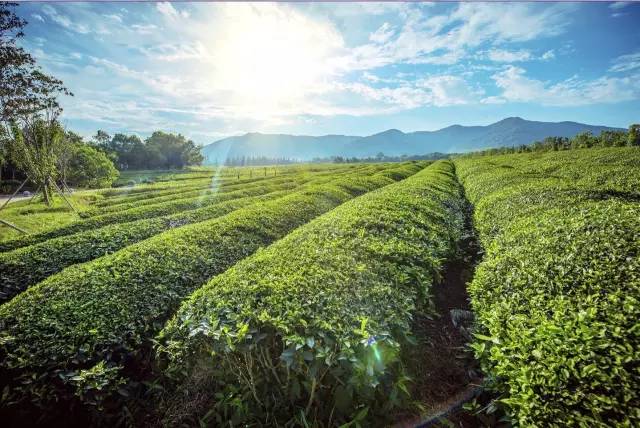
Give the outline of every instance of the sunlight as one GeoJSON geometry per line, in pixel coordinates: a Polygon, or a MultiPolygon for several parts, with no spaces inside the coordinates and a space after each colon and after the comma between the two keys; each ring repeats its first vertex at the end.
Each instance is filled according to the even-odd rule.
{"type": "Polygon", "coordinates": [[[333,73],[329,57],[343,45],[342,39],[332,26],[310,19],[289,9],[267,5],[261,7],[241,5],[227,10],[227,25],[218,34],[222,34],[222,38],[216,40],[211,48],[215,58],[214,84],[221,89],[231,92],[234,104],[239,105],[259,116],[268,116],[277,112],[286,111],[304,96],[317,90],[324,80],[333,73]]]}

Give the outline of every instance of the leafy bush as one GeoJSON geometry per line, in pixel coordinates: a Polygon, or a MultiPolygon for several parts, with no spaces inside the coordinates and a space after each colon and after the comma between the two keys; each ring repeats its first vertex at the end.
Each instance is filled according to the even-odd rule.
{"type": "Polygon", "coordinates": [[[67,169],[67,179],[68,183],[74,186],[91,188],[108,187],[117,179],[119,174],[112,162],[104,153],[86,144],[77,144],[72,147],[72,152],[67,169]]]}
{"type": "MultiPolygon", "coordinates": [[[[100,228],[88,230],[47,240],[43,242],[0,254],[0,302],[11,298],[31,285],[36,283],[72,264],[85,262],[113,252],[132,244],[173,228],[214,218],[259,201],[265,201],[281,197],[295,189],[288,178],[262,182],[267,192],[263,195],[243,197],[209,205],[193,210],[184,211],[172,215],[109,225],[100,228]]],[[[341,175],[334,173],[330,175],[319,174],[307,175],[301,174],[297,182],[303,186],[307,180],[310,184],[318,184],[332,180],[341,175]]],[[[354,185],[353,191],[363,191],[356,187],[358,177],[353,177],[351,181],[354,185]]],[[[357,174],[366,174],[376,170],[362,169],[357,174]]]]}
{"type": "MultiPolygon", "coordinates": [[[[194,197],[183,200],[175,200],[167,201],[156,204],[146,205],[117,212],[100,215],[79,220],[63,227],[25,236],[0,243],[0,251],[7,251],[22,247],[39,243],[56,237],[68,235],[105,226],[110,224],[121,223],[173,214],[183,211],[196,209],[206,205],[248,196],[257,196],[268,192],[268,187],[261,184],[249,185],[240,189],[227,192],[223,189],[218,193],[203,197],[194,197]]],[[[294,182],[289,185],[295,186],[294,182]]]]}
{"type": "MultiPolygon", "coordinates": [[[[187,385],[196,377],[210,376],[217,386],[214,413],[217,423],[259,424],[319,422],[328,425],[363,419],[367,413],[383,416],[407,394],[405,377],[399,363],[400,344],[405,341],[412,315],[418,307],[429,313],[431,309],[430,287],[439,274],[444,260],[453,253],[463,225],[462,196],[451,162],[440,162],[407,179],[352,200],[296,230],[281,240],[247,258],[193,293],[159,335],[159,352],[171,362],[168,371],[187,385]]],[[[393,176],[397,171],[380,173],[393,176]]]]}
{"type": "Polygon", "coordinates": [[[468,196],[475,205],[475,222],[487,253],[470,287],[473,307],[484,330],[474,345],[494,388],[502,394],[500,400],[515,423],[524,426],[632,426],[640,424],[640,329],[637,321],[640,317],[640,195],[637,191],[640,179],[640,152],[634,149],[593,149],[569,154],[519,155],[455,160],[468,196]]]}
{"type": "MultiPolygon", "coordinates": [[[[15,402],[30,400],[46,407],[47,403],[83,394],[99,401],[99,391],[87,392],[84,379],[89,372],[93,383],[103,385],[96,377],[100,372],[109,376],[110,383],[114,381],[113,368],[124,369],[135,362],[141,363],[150,338],[161,328],[164,320],[171,315],[183,298],[211,277],[222,272],[260,247],[279,239],[290,231],[356,195],[345,190],[352,185],[349,176],[320,185],[312,186],[276,200],[258,203],[238,210],[219,218],[174,229],[163,233],[91,262],[72,266],[21,293],[0,307],[0,353],[2,358],[0,378],[12,380],[5,392],[15,402]]],[[[360,179],[360,190],[367,191],[393,182],[389,178],[372,176],[369,180],[360,179]]],[[[422,165],[413,165],[410,170],[417,171],[422,165]]],[[[113,389],[100,386],[108,391],[113,389]]]]}

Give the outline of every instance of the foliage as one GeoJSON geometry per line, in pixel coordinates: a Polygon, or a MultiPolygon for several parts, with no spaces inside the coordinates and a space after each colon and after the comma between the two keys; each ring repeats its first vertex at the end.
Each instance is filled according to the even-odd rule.
{"type": "Polygon", "coordinates": [[[640,192],[640,152],[635,148],[611,148],[572,152],[457,159],[456,165],[468,196],[475,207],[474,220],[487,253],[470,287],[473,307],[483,328],[474,347],[514,423],[524,426],[633,426],[640,423],[640,352],[639,345],[640,293],[640,192]]]}
{"type": "Polygon", "coordinates": [[[467,154],[460,156],[494,155],[503,154],[535,152],[558,151],[589,148],[620,147],[628,146],[633,147],[640,146],[640,125],[636,124],[631,124],[627,132],[621,131],[602,131],[597,137],[590,132],[580,133],[571,138],[551,136],[546,138],[541,141],[536,141],[529,145],[523,145],[516,147],[507,147],[493,148],[467,154]]]}
{"type": "Polygon", "coordinates": [[[57,188],[56,181],[59,176],[58,162],[65,145],[65,136],[62,128],[55,118],[44,118],[35,116],[24,121],[24,125],[20,126],[15,122],[11,123],[12,135],[12,140],[9,146],[10,155],[12,160],[40,190],[47,205],[51,205],[53,195],[57,188]]]}
{"type": "Polygon", "coordinates": [[[268,184],[266,188],[268,192],[261,196],[247,196],[211,204],[191,211],[184,211],[171,215],[109,225],[47,240],[43,242],[0,254],[0,302],[11,298],[28,287],[73,264],[85,262],[106,255],[170,229],[215,218],[257,202],[278,198],[293,190],[290,182],[268,184]]]}
{"type": "Polygon", "coordinates": [[[462,197],[451,162],[440,162],[407,179],[352,200],[296,230],[271,246],[245,259],[194,293],[159,335],[160,350],[171,362],[168,372],[176,374],[186,386],[194,375],[200,378],[204,375],[214,378],[219,389],[212,391],[223,404],[213,409],[217,423],[251,424],[300,423],[304,420],[329,425],[373,417],[384,417],[407,396],[406,382],[398,358],[401,343],[405,343],[410,320],[417,307],[431,313],[430,287],[442,268],[442,262],[453,253],[462,228],[462,197]],[[232,397],[239,397],[243,406],[237,407],[232,397]]]}
{"type": "Polygon", "coordinates": [[[22,236],[18,238],[0,243],[0,251],[7,251],[42,242],[56,237],[68,235],[105,226],[110,224],[121,223],[173,214],[183,211],[196,209],[209,204],[246,196],[255,196],[266,193],[269,189],[259,184],[245,186],[240,189],[227,192],[224,187],[215,192],[191,197],[184,199],[175,198],[171,200],[147,205],[128,207],[119,211],[102,214],[78,220],[65,226],[33,234],[22,236]]]}
{"type": "MultiPolygon", "coordinates": [[[[359,194],[390,183],[390,179],[378,176],[360,177],[354,174],[303,189],[282,198],[250,205],[218,218],[173,229],[90,262],[72,266],[32,287],[0,306],[0,353],[2,357],[0,378],[11,379],[6,391],[14,404],[32,401],[44,407],[56,401],[72,398],[76,390],[73,379],[103,361],[110,385],[127,375],[127,369],[133,364],[142,364],[149,341],[183,298],[211,277],[222,272],[238,261],[315,217],[359,194]]],[[[99,391],[82,391],[97,403],[102,402],[99,391]]],[[[407,176],[420,170],[421,164],[403,166],[407,176]]],[[[91,384],[103,385],[98,371],[91,371],[91,384]]],[[[108,392],[113,389],[100,386],[108,392]]]]}
{"type": "Polygon", "coordinates": [[[86,144],[74,144],[68,164],[67,183],[74,186],[94,188],[99,187],[110,187],[112,183],[116,180],[119,174],[112,162],[105,154],[86,144]]]}
{"type": "Polygon", "coordinates": [[[154,169],[181,168],[191,165],[200,165],[204,159],[198,146],[192,141],[179,134],[174,134],[156,131],[143,142],[140,138],[134,135],[116,134],[111,138],[106,132],[99,130],[94,138],[94,144],[110,156],[121,170],[134,169],[154,169]]]}
{"type": "Polygon", "coordinates": [[[42,72],[32,55],[18,45],[18,40],[24,36],[23,30],[27,22],[16,15],[13,9],[18,4],[14,3],[0,2],[0,123],[19,119],[46,109],[57,111],[61,110],[56,98],[58,94],[72,95],[63,85],[61,81],[42,72]]]}

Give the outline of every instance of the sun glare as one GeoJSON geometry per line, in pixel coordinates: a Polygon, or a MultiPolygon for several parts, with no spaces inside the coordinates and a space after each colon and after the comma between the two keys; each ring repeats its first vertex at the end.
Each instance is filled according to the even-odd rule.
{"type": "Polygon", "coordinates": [[[235,104],[261,115],[287,110],[303,96],[314,91],[328,77],[334,72],[328,59],[342,47],[342,40],[338,33],[330,26],[315,22],[299,14],[280,8],[252,6],[232,9],[223,36],[214,42],[215,85],[220,88],[233,94],[235,104]]]}

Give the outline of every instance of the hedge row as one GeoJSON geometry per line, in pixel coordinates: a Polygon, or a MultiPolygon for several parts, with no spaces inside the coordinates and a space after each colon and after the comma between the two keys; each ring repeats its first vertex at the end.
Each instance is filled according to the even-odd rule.
{"type": "Polygon", "coordinates": [[[193,200],[193,198],[204,198],[212,196],[219,193],[225,193],[237,190],[241,190],[260,185],[268,186],[272,183],[280,183],[292,180],[289,178],[281,177],[262,179],[259,184],[254,182],[248,183],[221,183],[214,185],[210,182],[196,187],[189,187],[177,189],[169,193],[141,199],[137,198],[130,200],[126,199],[122,201],[104,206],[95,206],[84,212],[85,217],[108,214],[114,212],[120,212],[131,209],[138,209],[142,207],[167,202],[173,202],[189,200],[193,200]]]}
{"type": "MultiPolygon", "coordinates": [[[[389,184],[393,180],[375,175],[356,179],[347,177],[301,190],[277,200],[254,204],[219,218],[174,229],[88,263],[72,266],[23,292],[0,307],[0,353],[2,357],[0,379],[12,379],[5,392],[13,402],[29,400],[44,406],[49,402],[76,396],[84,403],[96,403],[103,396],[113,392],[123,382],[121,369],[137,361],[166,318],[172,314],[182,299],[208,279],[222,272],[238,261],[310,220],[360,193],[389,184]]],[[[419,164],[404,167],[410,174],[421,168],[419,164]]]]}
{"type": "Polygon", "coordinates": [[[211,377],[216,385],[216,408],[212,409],[219,425],[238,424],[310,423],[325,426],[346,422],[367,413],[381,417],[407,393],[399,362],[400,342],[404,344],[412,315],[418,308],[432,312],[430,289],[444,262],[453,253],[463,227],[463,197],[451,163],[443,160],[405,180],[352,200],[298,229],[281,240],[245,259],[192,294],[159,335],[159,354],[170,361],[168,372],[182,379],[184,390],[196,378],[211,377]]]}
{"type": "MultiPolygon", "coordinates": [[[[137,242],[158,234],[169,229],[218,217],[240,208],[256,202],[274,199],[295,190],[287,179],[264,182],[266,195],[250,196],[213,204],[197,209],[180,212],[172,215],[139,220],[132,222],[114,224],[52,239],[36,244],[0,254],[0,302],[8,300],[28,287],[73,264],[85,262],[116,251],[137,242]]],[[[308,177],[309,184],[318,184],[331,180],[341,175],[334,172],[333,176],[318,174],[308,177]]],[[[373,171],[368,169],[350,173],[366,174],[373,171]]],[[[304,186],[304,179],[300,178],[300,184],[304,186]]]]}
{"type": "Polygon", "coordinates": [[[167,216],[110,225],[93,230],[89,230],[48,240],[40,243],[0,254],[0,303],[10,299],[30,286],[37,283],[71,265],[95,259],[173,228],[218,217],[258,201],[273,199],[293,190],[277,191],[277,186],[272,192],[261,196],[249,196],[214,204],[198,209],[167,216]]]}
{"type": "MultiPolygon", "coordinates": [[[[241,189],[203,197],[195,197],[184,200],[168,201],[162,203],[143,206],[138,208],[133,208],[119,212],[110,213],[79,220],[68,225],[58,228],[34,234],[22,236],[18,238],[0,243],[0,251],[8,251],[18,248],[39,243],[54,238],[97,228],[111,224],[128,222],[146,218],[158,217],[164,215],[168,215],[187,210],[196,209],[211,204],[248,196],[256,196],[266,193],[269,189],[262,183],[249,185],[241,189]]],[[[291,178],[290,184],[293,188],[297,185],[295,177],[291,178]]]]}
{"type": "Polygon", "coordinates": [[[640,195],[637,191],[640,178],[640,152],[626,149],[606,149],[597,151],[575,151],[569,156],[525,156],[519,155],[457,160],[456,165],[469,198],[475,206],[475,222],[487,253],[470,287],[473,307],[484,330],[474,345],[494,388],[501,393],[501,402],[514,422],[523,426],[637,426],[640,422],[640,231],[640,195]]]}
{"type": "MultiPolygon", "coordinates": [[[[227,191],[235,190],[246,188],[247,184],[258,182],[269,185],[275,183],[291,180],[291,175],[285,176],[267,177],[265,178],[261,177],[248,180],[228,180],[217,182],[207,181],[209,182],[195,186],[191,186],[177,189],[171,192],[163,192],[152,197],[144,198],[123,198],[123,200],[113,202],[96,210],[96,214],[100,214],[115,211],[120,211],[156,203],[179,199],[184,199],[192,197],[202,197],[214,194],[222,190],[227,191]]],[[[341,174],[354,172],[350,170],[345,169],[345,171],[327,171],[317,172],[310,174],[306,172],[295,175],[301,179],[310,176],[319,177],[330,175],[335,176],[341,174]]]]}

